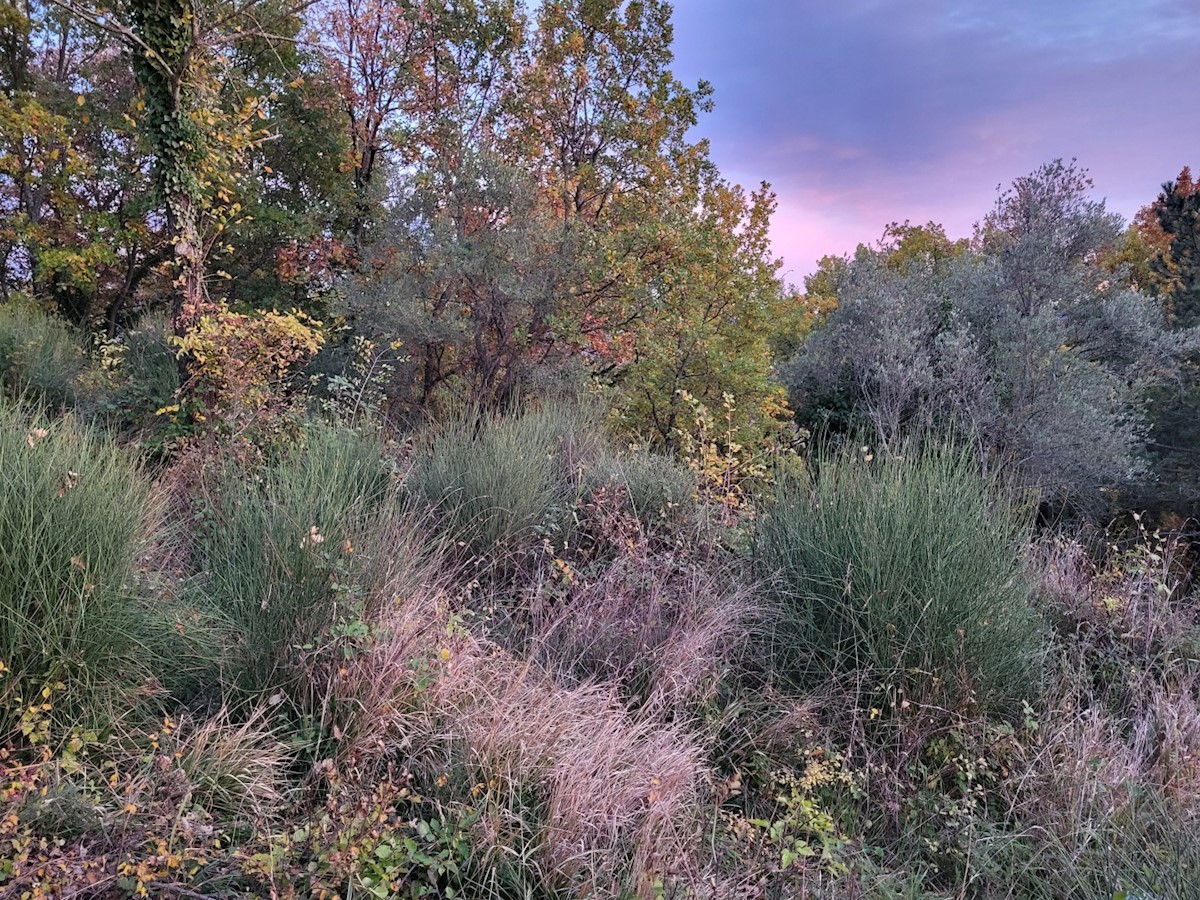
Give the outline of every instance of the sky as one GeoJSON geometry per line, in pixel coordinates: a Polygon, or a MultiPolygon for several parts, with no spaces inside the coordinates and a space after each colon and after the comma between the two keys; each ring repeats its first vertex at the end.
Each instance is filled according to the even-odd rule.
{"type": "Polygon", "coordinates": [[[963,237],[994,206],[999,188],[1057,158],[1075,159],[1092,174],[1095,195],[1128,219],[1186,164],[1200,170],[1200,0],[675,0],[675,75],[690,87],[703,78],[714,86],[715,110],[703,117],[695,133],[711,141],[712,157],[727,178],[751,187],[768,180],[779,196],[771,239],[787,280],[799,285],[822,255],[840,255],[879,238],[888,222],[942,222],[951,238],[963,237]]]}

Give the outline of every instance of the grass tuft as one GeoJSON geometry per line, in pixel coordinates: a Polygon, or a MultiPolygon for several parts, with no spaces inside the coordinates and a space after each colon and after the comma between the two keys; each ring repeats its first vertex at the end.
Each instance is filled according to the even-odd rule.
{"type": "Polygon", "coordinates": [[[79,377],[87,367],[80,337],[67,323],[53,318],[29,303],[12,302],[0,305],[0,378],[10,394],[25,394],[50,407],[59,408],[71,405],[76,400],[79,377]]]}
{"type": "Polygon", "coordinates": [[[820,462],[810,480],[785,482],[758,532],[758,559],[767,573],[776,573],[775,594],[787,626],[779,657],[786,675],[801,684],[819,683],[831,675],[862,674],[892,694],[905,690],[911,700],[944,694],[951,685],[966,683],[982,708],[1005,707],[1031,695],[1041,669],[1043,628],[1030,602],[1033,587],[1023,571],[1019,552],[1027,533],[1027,521],[978,471],[976,461],[965,451],[932,448],[871,462],[847,451],[820,462]]]}
{"type": "Polygon", "coordinates": [[[477,561],[485,560],[498,569],[511,568],[519,555],[533,546],[540,533],[556,538],[569,527],[569,507],[578,494],[580,462],[595,454],[599,443],[592,414],[579,406],[551,404],[506,417],[488,414],[465,416],[434,433],[406,484],[410,490],[439,511],[446,531],[477,561]]]}
{"type": "Polygon", "coordinates": [[[237,664],[231,678],[241,690],[253,693],[282,684],[303,668],[304,654],[318,650],[317,643],[339,624],[349,627],[360,619],[362,588],[355,580],[358,570],[355,541],[380,508],[390,480],[377,437],[348,429],[316,424],[309,428],[301,445],[252,475],[230,463],[214,475],[207,489],[197,543],[204,571],[198,602],[227,621],[238,637],[237,664]]]}
{"type": "Polygon", "coordinates": [[[30,701],[41,688],[62,682],[54,703],[67,715],[98,714],[103,698],[112,698],[120,685],[129,691],[177,662],[177,648],[163,617],[149,616],[136,594],[134,561],[141,545],[144,526],[151,518],[149,485],[116,446],[70,418],[52,421],[0,400],[0,480],[5,488],[0,514],[0,657],[10,672],[0,683],[0,694],[30,701]]]}

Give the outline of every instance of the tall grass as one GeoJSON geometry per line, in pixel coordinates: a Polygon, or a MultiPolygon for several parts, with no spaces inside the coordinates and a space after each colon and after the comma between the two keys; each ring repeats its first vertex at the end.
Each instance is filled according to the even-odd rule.
{"type": "Polygon", "coordinates": [[[233,679],[240,688],[253,693],[276,684],[299,665],[304,652],[343,616],[354,620],[363,595],[355,580],[358,569],[354,543],[362,529],[377,515],[388,485],[388,475],[376,437],[347,429],[315,425],[309,428],[301,445],[253,475],[230,463],[214,477],[198,539],[205,571],[201,591],[203,604],[229,621],[240,642],[233,679]]]}
{"type": "Polygon", "coordinates": [[[440,511],[444,528],[476,558],[503,568],[522,550],[530,546],[541,530],[555,538],[570,526],[567,508],[578,492],[580,460],[594,453],[599,441],[592,415],[578,405],[551,404],[506,417],[487,414],[466,416],[435,432],[407,483],[410,490],[440,511]]]}
{"type": "Polygon", "coordinates": [[[134,564],[148,512],[149,486],[114,445],[69,419],[52,422],[36,415],[29,417],[9,402],[0,401],[0,480],[4,491],[0,509],[0,658],[12,672],[0,682],[0,696],[30,698],[47,683],[64,682],[66,692],[57,700],[70,714],[99,709],[102,697],[110,697],[118,684],[128,688],[176,660],[177,652],[164,649],[170,642],[162,617],[149,617],[134,593],[134,564]]]}
{"type": "Polygon", "coordinates": [[[10,393],[26,394],[49,406],[62,407],[74,402],[78,388],[77,380],[87,366],[79,335],[66,323],[51,317],[28,302],[0,303],[0,380],[10,393]]]}
{"type": "Polygon", "coordinates": [[[564,685],[531,663],[458,629],[447,629],[432,597],[417,595],[385,609],[386,638],[374,644],[370,654],[346,663],[360,682],[377,681],[389,686],[375,693],[391,698],[374,729],[385,758],[397,761],[433,794],[449,780],[479,815],[463,870],[470,888],[462,895],[484,897],[653,897],[655,876],[678,871],[696,844],[704,769],[702,750],[687,729],[651,716],[633,716],[606,684],[564,685]]]}
{"type": "Polygon", "coordinates": [[[592,495],[598,489],[606,489],[619,495],[646,529],[658,526],[678,526],[695,512],[698,485],[694,473],[672,458],[644,450],[635,450],[630,452],[616,453],[609,451],[602,453],[588,469],[585,486],[592,495]]]}
{"type": "Polygon", "coordinates": [[[929,448],[870,462],[847,451],[823,460],[809,480],[786,482],[758,532],[758,559],[768,573],[777,573],[775,595],[781,607],[789,641],[780,655],[787,674],[805,684],[848,672],[868,675],[875,685],[920,698],[965,681],[982,705],[1003,704],[1028,696],[1037,679],[1042,653],[1042,625],[1030,602],[1032,586],[1024,574],[1019,555],[1027,530],[1026,518],[982,477],[969,453],[943,448],[929,448]]]}

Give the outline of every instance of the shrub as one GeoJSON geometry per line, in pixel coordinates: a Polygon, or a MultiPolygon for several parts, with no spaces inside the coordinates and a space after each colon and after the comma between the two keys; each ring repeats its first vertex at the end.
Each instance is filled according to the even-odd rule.
{"type": "Polygon", "coordinates": [[[0,379],[10,392],[28,393],[51,407],[63,407],[74,402],[77,392],[77,379],[87,367],[80,338],[66,323],[50,317],[30,304],[13,302],[0,305],[0,379]]]}
{"type": "Polygon", "coordinates": [[[377,438],[344,428],[310,426],[300,446],[268,463],[247,490],[248,472],[228,462],[214,479],[197,543],[206,570],[201,591],[204,604],[230,622],[240,639],[237,685],[253,692],[272,686],[301,663],[302,652],[334,625],[357,622],[362,590],[353,582],[358,568],[354,544],[360,530],[375,516],[387,490],[388,477],[377,438]]]}
{"type": "Polygon", "coordinates": [[[464,417],[435,433],[407,483],[412,492],[440,510],[446,530],[476,558],[492,561],[502,568],[512,563],[516,554],[531,543],[540,529],[552,534],[569,526],[565,508],[577,497],[579,461],[594,454],[595,428],[587,412],[576,406],[552,404],[507,417],[476,415],[464,417]]]}
{"type": "Polygon", "coordinates": [[[152,441],[162,441],[170,423],[166,416],[156,415],[159,410],[169,406],[175,401],[179,385],[179,374],[176,352],[170,342],[169,329],[165,317],[158,315],[147,318],[137,329],[125,334],[120,340],[107,343],[104,348],[105,364],[113,375],[111,389],[102,397],[105,423],[127,436],[139,434],[152,441]]]}
{"type": "Polygon", "coordinates": [[[778,573],[775,591],[792,644],[780,654],[786,674],[804,683],[829,674],[866,673],[875,684],[922,697],[965,677],[981,702],[1001,704],[1026,696],[1037,675],[1041,653],[1041,620],[1029,604],[1032,587],[1023,574],[1019,554],[1027,520],[979,474],[976,463],[966,451],[933,448],[872,461],[847,451],[822,461],[808,482],[785,482],[758,535],[758,559],[767,570],[778,573]]]}
{"type": "Polygon", "coordinates": [[[268,311],[252,316],[233,312],[223,305],[201,316],[185,335],[172,341],[190,361],[189,398],[201,407],[193,412],[200,421],[211,417],[223,429],[235,434],[268,423],[277,412],[285,383],[295,369],[316,354],[324,340],[317,324],[301,312],[283,313],[268,311]]]}
{"type": "Polygon", "coordinates": [[[864,248],[829,273],[838,305],[781,373],[802,424],[850,432],[868,425],[884,445],[916,433],[943,435],[969,430],[976,434],[996,465],[1008,465],[1023,484],[1038,490],[1046,513],[1099,518],[1111,505],[1110,488],[1127,486],[1142,473],[1146,431],[1141,400],[1142,390],[1172,368],[1181,345],[1165,331],[1161,303],[1126,287],[1100,261],[1119,237],[1120,219],[1087,196],[1092,182],[1075,164],[1057,161],[1015,181],[978,228],[971,247],[948,257],[921,253],[905,260],[899,244],[885,243],[875,250],[864,248]]]}
{"type": "Polygon", "coordinates": [[[178,659],[178,649],[164,653],[163,643],[173,632],[155,626],[163,617],[148,618],[133,591],[134,563],[149,505],[149,486],[112,444],[68,419],[52,423],[37,416],[28,418],[11,404],[0,401],[0,482],[5,486],[0,511],[0,658],[11,672],[0,685],[0,693],[30,699],[48,683],[63,682],[67,690],[55,703],[65,713],[95,712],[118,683],[128,687],[178,659]]]}

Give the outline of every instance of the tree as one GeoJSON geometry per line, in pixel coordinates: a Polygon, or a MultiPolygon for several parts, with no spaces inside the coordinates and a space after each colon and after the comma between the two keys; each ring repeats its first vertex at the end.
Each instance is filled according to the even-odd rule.
{"type": "Polygon", "coordinates": [[[1159,228],[1169,243],[1154,261],[1154,268],[1162,285],[1160,290],[1168,299],[1171,320],[1174,327],[1187,328],[1200,324],[1200,184],[1193,181],[1189,167],[1185,167],[1175,181],[1164,184],[1162,192],[1152,206],[1159,228]]]}
{"type": "Polygon", "coordinates": [[[708,103],[708,86],[686,89],[671,74],[670,6],[663,2],[556,0],[538,6],[531,30],[503,3],[458,5],[428,2],[405,7],[404,83],[391,82],[389,155],[398,163],[391,186],[393,198],[351,297],[356,320],[377,339],[401,339],[409,362],[397,368],[400,401],[428,409],[450,398],[481,404],[504,403],[532,379],[582,363],[598,381],[614,387],[630,428],[661,445],[674,446],[689,409],[680,392],[716,407],[726,392],[736,396],[742,437],[768,429],[783,405],[782,391],[772,379],[772,339],[803,307],[782,287],[767,235],[775,200],[766,186],[749,194],[717,177],[704,144],[689,141],[688,132],[708,103]]]}
{"type": "Polygon", "coordinates": [[[943,226],[932,221],[920,226],[911,225],[907,220],[902,224],[893,222],[886,227],[878,249],[885,256],[887,265],[892,269],[904,271],[917,267],[933,270],[943,270],[955,259],[961,256],[968,248],[969,242],[964,239],[953,241],[949,239],[943,226]]]}
{"type": "Polygon", "coordinates": [[[117,39],[129,54],[145,106],[145,128],[154,159],[154,174],[175,266],[172,318],[177,336],[181,336],[207,307],[206,260],[218,233],[241,211],[234,197],[248,149],[265,136],[258,120],[267,118],[260,99],[249,95],[222,104],[221,75],[231,62],[230,48],[249,37],[273,38],[273,28],[310,4],[311,0],[283,9],[265,0],[244,0],[230,4],[207,0],[53,0],[62,9],[117,39]]]}
{"type": "Polygon", "coordinates": [[[379,177],[390,165],[403,166],[423,161],[428,169],[452,168],[465,151],[487,149],[488,132],[507,89],[524,23],[513,0],[460,3],[449,0],[331,0],[317,5],[310,31],[338,88],[350,146],[349,153],[358,205],[350,230],[356,247],[362,248],[383,188],[379,177]]]}
{"type": "MultiPolygon", "coordinates": [[[[515,89],[500,121],[501,151],[506,159],[533,172],[560,224],[562,254],[576,256],[577,277],[571,286],[569,303],[560,304],[553,317],[534,326],[546,358],[619,344],[619,335],[637,319],[649,297],[646,288],[669,264],[671,237],[663,224],[677,204],[698,196],[702,178],[711,168],[706,143],[689,141],[689,130],[710,106],[711,88],[704,82],[688,90],[672,74],[670,6],[661,0],[555,0],[539,5],[535,25],[516,72],[515,89]]],[[[611,374],[613,361],[602,354],[594,358],[601,375],[611,374]]]]}
{"type": "Polygon", "coordinates": [[[1174,377],[1152,387],[1147,397],[1152,428],[1149,450],[1157,479],[1149,485],[1140,501],[1163,514],[1194,518],[1200,516],[1200,461],[1195,450],[1200,444],[1200,185],[1193,180],[1190,169],[1186,166],[1174,181],[1165,183],[1157,199],[1139,212],[1135,225],[1149,250],[1146,255],[1147,281],[1154,292],[1163,298],[1168,314],[1168,323],[1179,348],[1180,366],[1174,377]]]}
{"type": "Polygon", "coordinates": [[[689,141],[688,132],[700,113],[710,109],[711,87],[702,81],[694,90],[684,87],[671,73],[672,52],[671,6],[661,0],[549,0],[540,5],[528,55],[520,69],[506,127],[509,156],[534,171],[554,198],[564,223],[579,219],[591,223],[620,216],[613,202],[636,200],[662,189],[664,181],[679,179],[691,184],[708,145],[689,141]]]}
{"type": "Polygon", "coordinates": [[[236,182],[232,201],[240,205],[240,213],[221,228],[220,241],[228,249],[217,257],[221,270],[228,275],[223,292],[243,306],[262,309],[299,307],[326,316],[339,278],[350,266],[352,254],[351,233],[360,208],[352,175],[346,164],[350,143],[339,107],[339,93],[321,56],[290,36],[299,36],[302,23],[298,16],[275,24],[276,38],[249,36],[236,42],[220,89],[224,104],[237,98],[256,97],[266,118],[258,120],[263,139],[252,141],[244,152],[242,176],[236,182]]]}
{"type": "Polygon", "coordinates": [[[529,175],[489,155],[459,159],[455,178],[419,178],[389,211],[362,277],[350,290],[351,308],[369,336],[384,343],[399,340],[408,358],[397,370],[396,402],[427,412],[448,405],[497,406],[512,400],[534,364],[532,331],[561,293],[563,269],[571,260],[560,256],[554,222],[542,201],[538,186],[529,175]]]}
{"type": "Polygon", "coordinates": [[[801,307],[777,276],[780,262],[770,254],[769,226],[776,199],[766,184],[748,195],[742,188],[714,179],[706,183],[695,203],[681,203],[666,224],[670,237],[669,260],[649,280],[641,314],[630,323],[618,352],[615,380],[621,392],[616,404],[629,423],[659,447],[676,448],[681,434],[692,430],[690,398],[716,410],[727,395],[734,399],[735,421],[727,424],[738,444],[757,448],[787,420],[785,392],[773,377],[772,337],[801,307]]]}
{"type": "Polygon", "coordinates": [[[103,322],[112,334],[154,285],[160,263],[170,255],[160,225],[149,214],[150,157],[136,121],[140,114],[132,72],[124,56],[108,47],[96,32],[53,7],[29,6],[30,19],[10,33],[5,67],[12,89],[0,97],[0,204],[7,220],[0,237],[4,291],[21,288],[77,324],[97,325],[103,322]]]}
{"type": "Polygon", "coordinates": [[[1145,431],[1138,400],[1146,382],[1165,373],[1172,364],[1172,344],[1163,331],[1162,310],[1155,301],[1116,282],[1101,264],[1102,253],[1120,238],[1122,222],[1086,195],[1091,184],[1083,170],[1060,160],[1016,181],[978,228],[971,247],[934,265],[890,266],[888,253],[862,248],[836,283],[838,306],[824,326],[813,333],[791,365],[787,379],[802,420],[846,433],[867,425],[886,449],[913,433],[970,435],[978,440],[990,465],[1010,465],[1025,484],[1037,488],[1048,507],[1095,511],[1104,503],[1102,489],[1127,484],[1138,472],[1145,431]]]}

